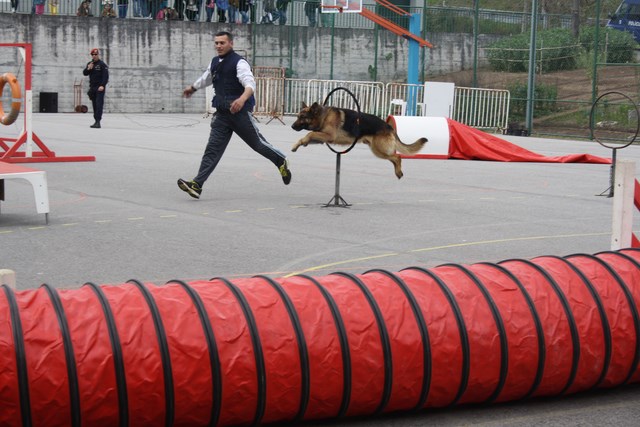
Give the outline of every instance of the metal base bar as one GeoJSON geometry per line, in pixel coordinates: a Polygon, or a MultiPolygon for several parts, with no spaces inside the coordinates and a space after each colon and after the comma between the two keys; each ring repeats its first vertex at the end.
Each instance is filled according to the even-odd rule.
{"type": "Polygon", "coordinates": [[[323,207],[347,207],[352,206],[344,200],[340,195],[340,175],[341,157],[341,153],[336,153],[337,157],[336,158],[336,167],[335,190],[335,194],[331,200],[323,207]]]}

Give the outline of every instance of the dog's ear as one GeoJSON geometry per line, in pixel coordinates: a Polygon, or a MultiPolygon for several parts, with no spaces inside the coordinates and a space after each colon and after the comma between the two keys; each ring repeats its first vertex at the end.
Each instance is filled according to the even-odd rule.
{"type": "Polygon", "coordinates": [[[308,107],[304,101],[302,102],[302,106],[301,108],[303,109],[308,108],[308,107]]]}
{"type": "Polygon", "coordinates": [[[312,110],[317,110],[322,108],[318,102],[314,102],[311,107],[312,110]]]}

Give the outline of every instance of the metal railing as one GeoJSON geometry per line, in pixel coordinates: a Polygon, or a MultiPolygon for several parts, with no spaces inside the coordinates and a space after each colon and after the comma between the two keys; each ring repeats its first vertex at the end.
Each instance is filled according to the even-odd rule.
{"type": "Polygon", "coordinates": [[[478,88],[456,87],[454,94],[454,107],[452,119],[469,126],[479,128],[502,129],[506,129],[508,125],[510,94],[509,90],[484,89],[478,88]]]}
{"type": "MultiPolygon", "coordinates": [[[[418,115],[422,110],[417,107],[424,102],[424,85],[395,83],[349,81],[327,80],[316,80],[257,77],[256,116],[296,115],[300,110],[303,103],[310,105],[314,102],[323,103],[331,91],[338,87],[347,88],[357,99],[361,112],[375,115],[385,119],[392,111],[392,100],[400,100],[406,104],[406,115],[418,115]]],[[[451,119],[475,128],[502,130],[507,128],[510,104],[510,94],[508,90],[456,87],[454,94],[454,106],[451,119]]],[[[341,108],[357,109],[353,98],[346,91],[336,91],[331,97],[328,105],[341,108]]]]}

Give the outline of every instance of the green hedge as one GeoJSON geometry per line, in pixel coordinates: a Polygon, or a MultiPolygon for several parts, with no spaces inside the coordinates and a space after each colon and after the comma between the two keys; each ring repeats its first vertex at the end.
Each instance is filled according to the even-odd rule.
{"type": "MultiPolygon", "coordinates": [[[[561,29],[552,29],[538,32],[536,43],[536,66],[541,67],[544,72],[563,70],[577,69],[577,59],[581,50],[576,39],[571,34],[569,30],[561,29]]],[[[493,71],[519,72],[528,71],[530,34],[520,34],[508,38],[504,38],[490,45],[487,50],[489,63],[493,71]]]]}
{"type": "MultiPolygon", "coordinates": [[[[442,11],[426,10],[426,32],[443,33],[443,32],[454,33],[463,33],[472,34],[474,27],[474,18],[470,16],[461,16],[456,14],[455,11],[442,11]]],[[[509,35],[521,32],[521,25],[516,23],[500,22],[484,19],[478,19],[478,29],[480,34],[509,35]]]]}
{"type": "MultiPolygon", "coordinates": [[[[606,63],[626,63],[633,62],[633,55],[634,51],[638,46],[631,33],[611,28],[600,28],[599,35],[599,54],[603,55],[606,49],[606,63]]],[[[595,45],[595,26],[582,27],[579,38],[580,43],[587,52],[590,52],[595,45]]]]}
{"type": "MultiPolygon", "coordinates": [[[[552,85],[536,84],[534,92],[534,110],[537,117],[544,116],[558,111],[557,96],[557,87],[552,85]]],[[[528,94],[528,87],[526,83],[516,82],[508,86],[511,97],[510,110],[509,114],[511,118],[521,120],[525,118],[526,112],[526,102],[528,94]]]]}

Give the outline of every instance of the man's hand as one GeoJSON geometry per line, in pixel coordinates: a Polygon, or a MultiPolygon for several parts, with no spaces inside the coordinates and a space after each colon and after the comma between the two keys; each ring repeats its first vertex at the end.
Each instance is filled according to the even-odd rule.
{"type": "Polygon", "coordinates": [[[230,111],[233,115],[234,114],[240,111],[243,107],[245,103],[245,102],[242,98],[238,98],[231,103],[230,107],[230,111]]]}
{"type": "Polygon", "coordinates": [[[195,91],[197,91],[192,87],[194,86],[190,85],[186,87],[185,88],[183,91],[183,97],[186,98],[190,98],[195,91]]]}

